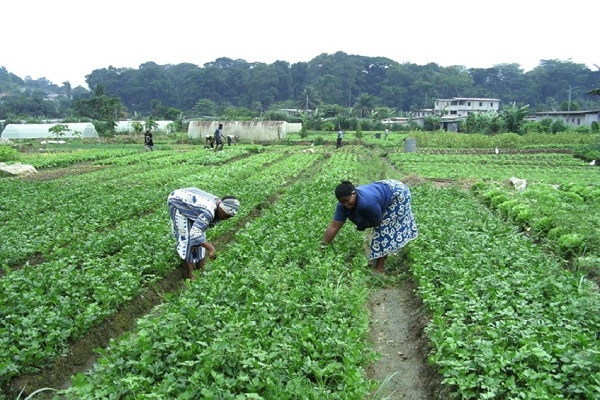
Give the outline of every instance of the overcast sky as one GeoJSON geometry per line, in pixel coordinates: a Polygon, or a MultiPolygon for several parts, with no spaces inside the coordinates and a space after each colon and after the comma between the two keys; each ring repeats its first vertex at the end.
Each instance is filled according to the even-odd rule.
{"type": "Polygon", "coordinates": [[[117,67],[137,68],[148,60],[160,64],[192,63],[200,66],[221,57],[269,64],[275,61],[306,62],[323,53],[332,54],[338,51],[361,56],[386,57],[400,63],[408,62],[421,65],[433,62],[443,66],[460,65],[470,68],[485,68],[504,63],[517,63],[527,72],[544,60],[551,59],[585,64],[594,71],[600,66],[598,16],[600,12],[600,0],[573,0],[566,2],[542,2],[527,0],[481,1],[473,0],[433,0],[425,1],[371,0],[367,1],[333,0],[278,1],[272,0],[170,0],[160,1],[117,0],[92,1],[60,0],[3,0],[1,7],[1,28],[0,66],[22,78],[46,78],[59,86],[65,81],[86,87],[85,76],[97,69],[117,67]]]}

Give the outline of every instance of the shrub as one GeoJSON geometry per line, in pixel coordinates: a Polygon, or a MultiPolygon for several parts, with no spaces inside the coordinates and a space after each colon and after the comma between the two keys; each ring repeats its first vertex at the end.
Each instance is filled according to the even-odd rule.
{"type": "Polygon", "coordinates": [[[12,161],[17,160],[19,155],[17,150],[9,146],[5,145],[0,145],[0,160],[1,162],[12,161]]]}
{"type": "Polygon", "coordinates": [[[548,216],[546,216],[539,219],[533,223],[532,228],[537,232],[541,234],[547,234],[550,230],[554,228],[554,224],[552,218],[548,216]]]}
{"type": "Polygon", "coordinates": [[[494,208],[496,208],[501,204],[506,202],[510,200],[509,199],[505,194],[499,194],[497,195],[492,197],[489,201],[490,201],[490,205],[494,208]]]}
{"type": "Polygon", "coordinates": [[[486,206],[490,206],[493,198],[500,195],[504,195],[504,193],[501,189],[497,188],[493,188],[483,194],[483,202],[486,206]]]}
{"type": "Polygon", "coordinates": [[[581,253],[583,246],[584,241],[582,237],[576,233],[568,233],[559,237],[558,240],[559,249],[562,255],[566,257],[571,257],[581,253]]]}
{"type": "Polygon", "coordinates": [[[518,200],[514,199],[513,200],[509,200],[502,203],[498,205],[498,209],[501,214],[506,218],[508,218],[510,213],[511,209],[518,204],[518,200]]]}
{"type": "Polygon", "coordinates": [[[556,227],[549,230],[547,235],[548,239],[552,240],[556,240],[560,237],[569,232],[563,227],[556,227]]]}

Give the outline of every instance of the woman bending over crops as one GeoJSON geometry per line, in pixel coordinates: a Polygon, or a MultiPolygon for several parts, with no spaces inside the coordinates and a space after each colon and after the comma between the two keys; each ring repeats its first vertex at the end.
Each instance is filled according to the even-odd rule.
{"type": "Polygon", "coordinates": [[[411,194],[408,186],[397,180],[383,180],[356,187],[350,181],[344,181],[335,188],[335,195],[338,201],[333,219],[327,228],[322,239],[321,246],[325,247],[332,241],[347,219],[356,225],[357,230],[362,231],[368,228],[373,228],[373,235],[370,247],[369,260],[375,260],[375,272],[383,273],[386,259],[388,255],[398,252],[410,241],[418,237],[418,231],[411,207],[411,194]]]}
{"type": "Polygon", "coordinates": [[[188,278],[194,279],[193,271],[196,269],[203,270],[205,262],[205,253],[207,250],[211,260],[216,258],[216,250],[213,244],[207,241],[205,233],[207,229],[213,226],[220,221],[228,219],[236,215],[240,205],[239,200],[232,196],[226,196],[222,198],[196,188],[184,188],[172,191],[168,197],[167,204],[172,224],[173,233],[177,242],[177,251],[180,257],[185,260],[188,278]]]}

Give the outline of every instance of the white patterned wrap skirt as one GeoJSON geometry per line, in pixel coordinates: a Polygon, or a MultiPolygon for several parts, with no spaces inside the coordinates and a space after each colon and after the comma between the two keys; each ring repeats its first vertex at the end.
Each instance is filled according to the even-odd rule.
{"type": "Polygon", "coordinates": [[[401,182],[393,180],[383,180],[382,182],[390,188],[392,192],[392,203],[383,213],[383,217],[381,223],[373,229],[373,235],[370,250],[369,259],[373,260],[398,252],[410,241],[418,237],[418,230],[411,206],[411,195],[410,190],[407,185],[401,182]]]}

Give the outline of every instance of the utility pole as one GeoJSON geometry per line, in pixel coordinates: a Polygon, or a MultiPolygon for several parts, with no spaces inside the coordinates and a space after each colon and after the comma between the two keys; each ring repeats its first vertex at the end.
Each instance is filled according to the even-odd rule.
{"type": "Polygon", "coordinates": [[[573,87],[569,86],[569,90],[568,103],[568,112],[570,112],[571,100],[571,92],[572,88],[573,87]]]}

